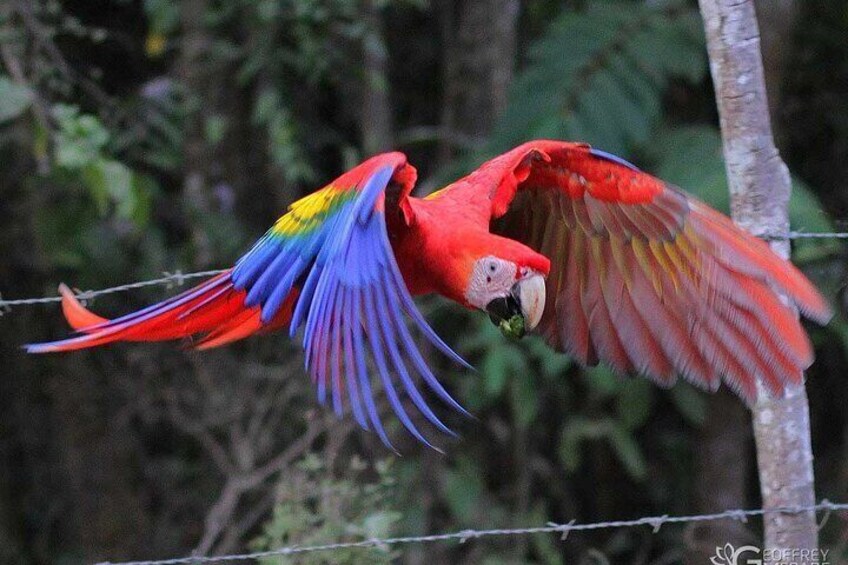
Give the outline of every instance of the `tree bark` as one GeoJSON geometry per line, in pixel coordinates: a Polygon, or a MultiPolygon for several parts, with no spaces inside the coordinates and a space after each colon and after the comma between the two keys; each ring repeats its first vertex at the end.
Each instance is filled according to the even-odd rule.
{"type": "MultiPolygon", "coordinates": [[[[488,134],[495,119],[506,106],[515,63],[518,19],[520,7],[518,0],[464,0],[457,2],[445,2],[442,8],[442,32],[445,44],[444,71],[444,81],[445,87],[442,116],[442,126],[447,132],[474,138],[481,138],[488,134]]],[[[454,148],[449,144],[443,144],[442,157],[451,157],[454,148]]]]}
{"type": "MultiPolygon", "coordinates": [[[[747,479],[751,469],[751,419],[747,410],[737,397],[726,388],[709,397],[706,420],[698,436],[695,453],[695,467],[694,506],[697,513],[713,513],[746,505],[747,479]]],[[[710,562],[710,557],[715,556],[715,548],[729,543],[737,547],[753,543],[752,535],[743,523],[736,521],[716,521],[689,524],[686,533],[686,564],[698,565],[710,562]]]]}
{"type": "MultiPolygon", "coordinates": [[[[184,174],[183,197],[187,210],[198,216],[210,216],[211,204],[207,176],[210,168],[209,149],[205,141],[204,122],[208,108],[212,101],[206,96],[211,96],[209,79],[204,62],[210,42],[204,24],[207,11],[207,0],[187,0],[180,5],[180,20],[183,27],[183,37],[176,71],[186,91],[197,105],[188,114],[184,128],[184,174]]],[[[192,222],[191,233],[196,252],[195,266],[210,264],[214,254],[207,234],[200,228],[201,222],[192,222]]]]}
{"type": "Polygon", "coordinates": [[[363,18],[367,27],[362,46],[364,63],[364,83],[362,91],[361,126],[363,149],[368,156],[390,149],[393,141],[392,122],[392,109],[390,99],[388,67],[389,61],[383,27],[382,16],[375,0],[367,0],[363,10],[363,18]]]}
{"type": "MultiPolygon", "coordinates": [[[[789,173],[774,144],[767,101],[758,27],[753,0],[699,0],[704,22],[711,68],[719,112],[733,218],[739,225],[757,235],[788,232],[788,204],[791,186],[789,173]]],[[[808,404],[805,388],[801,386],[788,386],[784,398],[773,398],[760,386],[759,399],[753,409],[754,428],[762,497],[764,508],[805,506],[815,504],[808,404]]],[[[764,516],[765,547],[809,549],[817,548],[817,531],[814,512],[787,514],[775,513],[764,516]]],[[[771,247],[783,257],[789,257],[788,241],[774,241],[771,247]]]]}
{"type": "MultiPolygon", "coordinates": [[[[791,45],[788,41],[792,34],[800,10],[798,0],[759,0],[755,1],[761,36],[761,45],[767,95],[773,121],[773,128],[778,126],[784,79],[784,72],[791,45]]],[[[776,135],[780,136],[779,126],[776,135]]]]}

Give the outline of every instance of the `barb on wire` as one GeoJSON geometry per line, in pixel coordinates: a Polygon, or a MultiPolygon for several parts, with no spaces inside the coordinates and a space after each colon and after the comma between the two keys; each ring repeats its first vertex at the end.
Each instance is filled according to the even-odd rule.
{"type": "MultiPolygon", "coordinates": [[[[78,293],[77,297],[81,300],[91,299],[97,296],[127,291],[150,286],[164,285],[169,287],[174,286],[180,286],[187,280],[212,276],[225,272],[225,269],[195,272],[184,274],[178,270],[172,273],[164,272],[162,277],[154,279],[126,284],[98,290],[91,290],[78,293]]],[[[791,231],[785,234],[761,234],[761,239],[770,240],[827,239],[848,239],[848,232],[813,232],[791,231]]],[[[12,307],[57,303],[62,301],[60,296],[5,300],[0,293],[0,317],[4,313],[10,311],[12,307]]]]}
{"type": "Polygon", "coordinates": [[[561,534],[563,540],[569,532],[577,531],[650,526],[656,534],[664,524],[686,523],[733,519],[745,522],[750,517],[771,514],[791,514],[824,511],[829,515],[833,511],[848,510],[848,503],[833,503],[825,499],[818,504],[799,507],[783,507],[766,509],[728,510],[720,513],[684,516],[671,516],[667,515],[646,517],[636,519],[591,523],[577,523],[573,520],[565,524],[558,524],[550,522],[544,526],[509,529],[464,530],[439,534],[378,539],[307,546],[291,546],[253,553],[212,556],[192,556],[161,560],[121,562],[103,562],[97,565],[189,565],[241,561],[308,553],[333,551],[345,549],[366,548],[387,548],[392,546],[452,541],[462,543],[485,537],[521,536],[534,534],[557,533],[561,534]]]}

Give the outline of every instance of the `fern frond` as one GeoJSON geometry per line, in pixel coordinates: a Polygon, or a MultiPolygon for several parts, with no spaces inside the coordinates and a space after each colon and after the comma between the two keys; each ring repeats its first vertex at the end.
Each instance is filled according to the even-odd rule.
{"type": "Polygon", "coordinates": [[[565,13],[552,23],[544,36],[528,50],[528,62],[515,81],[509,106],[495,128],[492,149],[503,149],[532,137],[556,137],[587,141],[608,151],[626,155],[649,139],[661,116],[663,94],[671,78],[679,77],[694,82],[700,81],[708,70],[698,11],[678,2],[667,3],[661,8],[630,2],[591,2],[585,11],[565,13]]]}

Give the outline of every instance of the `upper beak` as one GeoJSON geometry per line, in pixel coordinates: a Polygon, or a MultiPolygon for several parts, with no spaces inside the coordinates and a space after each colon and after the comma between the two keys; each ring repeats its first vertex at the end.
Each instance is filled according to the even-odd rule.
{"type": "Polygon", "coordinates": [[[514,284],[509,295],[491,301],[486,308],[493,323],[512,337],[522,337],[526,332],[534,329],[540,322],[544,309],[546,296],[544,276],[539,275],[532,275],[514,284]],[[519,319],[516,326],[514,319],[519,319]]]}
{"type": "Polygon", "coordinates": [[[532,330],[537,327],[542,317],[545,307],[546,297],[545,278],[537,273],[517,282],[512,288],[511,292],[516,298],[525,321],[525,326],[528,331],[532,330]]]}

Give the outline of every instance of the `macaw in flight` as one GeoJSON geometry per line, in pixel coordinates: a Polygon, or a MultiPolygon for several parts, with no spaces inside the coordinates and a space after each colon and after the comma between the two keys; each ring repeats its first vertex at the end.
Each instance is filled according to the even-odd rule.
{"type": "Polygon", "coordinates": [[[772,394],[780,395],[788,383],[798,383],[813,360],[813,349],[791,306],[823,325],[832,316],[828,304],[801,272],[757,239],[708,206],[617,157],[581,143],[543,140],[528,142],[483,164],[471,174],[424,198],[410,196],[418,174],[402,152],[373,156],[320,190],[296,202],[232,269],[165,301],[109,321],[83,308],[66,286],[62,290],[64,315],[78,335],[64,340],[25,346],[30,353],[69,351],[120,341],[153,341],[195,337],[192,348],[207,349],[287,326],[292,339],[302,325],[305,362],[322,404],[330,400],[337,415],[349,409],[360,426],[372,430],[391,448],[374,396],[381,389],[400,422],[416,439],[431,445],[416,424],[415,410],[441,432],[452,433],[432,410],[421,390],[425,385],[448,406],[465,413],[429,368],[413,334],[418,333],[453,361],[470,368],[427,324],[411,297],[432,292],[487,314],[506,336],[517,338],[535,331],[552,347],[589,366],[604,362],[620,375],[641,374],[669,387],[679,375],[712,392],[724,381],[750,404],[755,401],[759,379],[772,394]]]}

